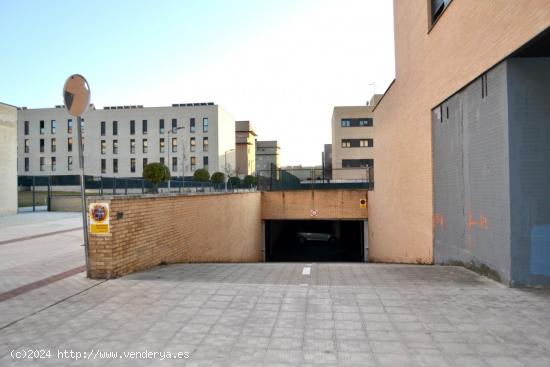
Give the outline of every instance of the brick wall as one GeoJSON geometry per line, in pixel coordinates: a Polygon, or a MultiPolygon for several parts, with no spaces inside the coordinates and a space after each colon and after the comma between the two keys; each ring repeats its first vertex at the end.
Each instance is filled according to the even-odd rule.
{"type": "Polygon", "coordinates": [[[367,219],[368,215],[368,209],[360,207],[360,199],[367,199],[367,190],[298,190],[292,191],[266,192],[262,193],[262,220],[290,219],[367,219]],[[316,210],[317,214],[315,217],[310,214],[312,209],[316,210]]]}
{"type": "Polygon", "coordinates": [[[89,235],[89,247],[91,270],[89,276],[93,278],[113,278],[158,265],[162,262],[170,263],[185,262],[251,262],[262,261],[261,248],[260,192],[256,193],[223,194],[188,196],[165,196],[105,197],[101,200],[92,199],[88,201],[106,202],[110,204],[111,235],[89,235]],[[116,219],[118,213],[123,213],[122,219],[116,219]]]}

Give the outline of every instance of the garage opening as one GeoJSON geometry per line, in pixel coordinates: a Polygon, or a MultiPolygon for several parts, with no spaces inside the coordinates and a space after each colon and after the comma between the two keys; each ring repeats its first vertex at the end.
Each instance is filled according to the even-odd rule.
{"type": "Polygon", "coordinates": [[[266,261],[271,262],[364,262],[364,221],[310,220],[271,220],[265,222],[265,245],[266,261]]]}

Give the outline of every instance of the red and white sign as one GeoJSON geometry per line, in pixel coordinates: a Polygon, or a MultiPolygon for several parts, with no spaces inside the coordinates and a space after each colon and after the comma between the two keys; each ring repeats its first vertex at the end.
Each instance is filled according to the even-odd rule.
{"type": "Polygon", "coordinates": [[[311,209],[310,212],[310,216],[313,217],[317,216],[318,215],[318,211],[315,209],[311,209]]]}

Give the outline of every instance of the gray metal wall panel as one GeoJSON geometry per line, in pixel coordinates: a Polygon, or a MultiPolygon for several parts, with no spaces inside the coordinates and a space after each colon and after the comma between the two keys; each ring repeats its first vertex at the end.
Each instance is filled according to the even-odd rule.
{"type": "Polygon", "coordinates": [[[449,105],[449,123],[439,123],[435,117],[432,122],[434,153],[434,255],[436,263],[460,263],[497,278],[503,282],[508,283],[510,278],[510,210],[509,187],[508,138],[507,122],[508,118],[506,69],[506,63],[502,63],[487,73],[488,95],[482,99],[481,78],[475,81],[443,104],[443,112],[446,118],[446,105],[449,105]]]}
{"type": "Polygon", "coordinates": [[[510,59],[508,84],[509,88],[510,143],[511,168],[512,242],[512,270],[513,284],[522,285],[550,284],[550,58],[532,58],[528,59],[510,59]]]}

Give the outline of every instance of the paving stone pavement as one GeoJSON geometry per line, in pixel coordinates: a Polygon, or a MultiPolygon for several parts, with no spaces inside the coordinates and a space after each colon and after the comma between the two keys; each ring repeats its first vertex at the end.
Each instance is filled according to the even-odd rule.
{"type": "Polygon", "coordinates": [[[0,366],[29,365],[30,361],[14,360],[9,353],[13,348],[51,349],[54,354],[51,359],[35,360],[37,365],[182,366],[426,366],[550,366],[550,291],[540,289],[510,289],[462,268],[432,266],[367,264],[302,264],[269,263],[265,264],[187,264],[163,266],[99,284],[18,322],[0,330],[0,366]],[[134,359],[124,358],[87,360],[57,359],[57,350],[120,352],[189,352],[189,359],[134,359]],[[304,266],[311,266],[311,275],[302,275],[304,266]]]}

